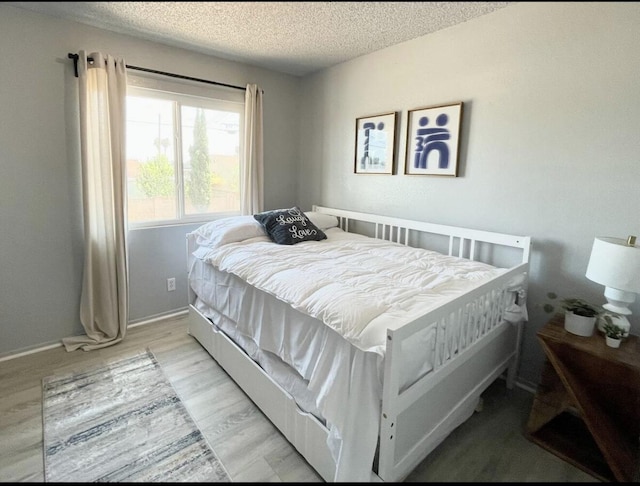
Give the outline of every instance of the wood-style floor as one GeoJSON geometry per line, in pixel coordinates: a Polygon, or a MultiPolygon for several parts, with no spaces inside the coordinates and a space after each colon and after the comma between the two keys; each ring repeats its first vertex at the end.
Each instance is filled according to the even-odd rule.
{"type": "MultiPolygon", "coordinates": [[[[78,370],[112,359],[134,354],[148,347],[155,354],[165,373],[201,430],[227,469],[233,482],[318,482],[323,481],[187,331],[187,317],[178,317],[130,328],[124,341],[114,346],[99,350],[66,352],[62,347],[51,349],[0,362],[0,482],[43,482],[42,403],[41,381],[43,377],[65,371],[78,370]]],[[[456,430],[407,477],[406,482],[596,482],[597,480],[532,443],[524,437],[523,432],[533,398],[533,394],[519,388],[507,390],[503,381],[499,380],[488,389],[483,398],[484,407],[456,430]]]]}

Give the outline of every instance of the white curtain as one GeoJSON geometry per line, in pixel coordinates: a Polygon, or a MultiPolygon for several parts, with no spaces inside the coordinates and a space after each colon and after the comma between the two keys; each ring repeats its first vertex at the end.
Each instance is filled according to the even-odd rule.
{"type": "Polygon", "coordinates": [[[79,52],[78,62],[81,160],[84,230],[84,268],[80,309],[80,319],[87,335],[62,339],[67,351],[78,349],[88,350],[101,348],[118,343],[124,338],[128,319],[128,270],[126,241],[127,215],[124,191],[125,185],[125,119],[127,78],[125,61],[106,54],[79,52]]]}
{"type": "Polygon", "coordinates": [[[241,214],[246,215],[254,214],[263,211],[264,202],[263,187],[263,91],[255,84],[248,84],[245,93],[245,119],[244,142],[244,154],[241,171],[241,214]]]}

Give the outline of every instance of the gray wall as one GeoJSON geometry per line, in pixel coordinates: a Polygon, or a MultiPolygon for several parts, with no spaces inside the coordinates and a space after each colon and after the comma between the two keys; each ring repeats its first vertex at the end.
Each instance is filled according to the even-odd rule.
{"type": "MultiPolygon", "coordinates": [[[[604,303],[603,287],[586,279],[585,273],[594,236],[640,235],[640,97],[637,93],[640,68],[640,3],[517,3],[472,21],[355,59],[306,78],[302,95],[301,170],[299,174],[299,201],[303,206],[314,203],[433,222],[533,236],[529,300],[530,321],[525,330],[520,377],[524,383],[538,383],[543,354],[534,334],[549,318],[541,309],[547,290],[604,303]],[[403,175],[408,109],[464,101],[459,178],[403,175]],[[398,157],[400,169],[396,175],[353,175],[355,118],[397,110],[401,112],[398,157]]],[[[636,300],[631,318],[634,334],[640,333],[640,303],[636,300]]]]}
{"type": "MultiPolygon", "coordinates": [[[[0,4],[0,10],[0,184],[0,354],[29,348],[83,332],[77,317],[82,267],[82,229],[75,101],[77,83],[65,54],[83,49],[110,52],[133,64],[236,84],[256,82],[265,89],[266,208],[285,207],[295,201],[306,209],[314,203],[454,225],[533,236],[529,301],[530,320],[526,329],[520,379],[533,384],[537,382],[543,357],[534,333],[548,318],[539,308],[547,291],[604,302],[602,287],[584,278],[593,236],[640,234],[640,163],[640,97],[636,95],[640,65],[640,3],[529,3],[514,4],[487,16],[347,62],[309,77],[300,79],[123,36],[0,4]],[[401,111],[398,166],[404,163],[407,109],[464,101],[459,178],[417,176],[353,175],[355,118],[394,110],[401,111]]],[[[194,225],[130,231],[131,319],[135,321],[183,308],[186,303],[184,264],[184,235],[194,225]],[[179,291],[167,293],[165,280],[175,275],[179,291]]],[[[640,302],[633,304],[633,333],[640,333],[640,302]]]]}
{"type": "MultiPolygon", "coordinates": [[[[257,82],[265,91],[264,112],[265,134],[265,204],[269,209],[296,204],[298,147],[290,141],[297,139],[300,79],[245,65],[144,41],[5,5],[0,5],[0,201],[0,356],[58,341],[64,337],[84,333],[78,318],[83,258],[81,196],[77,117],[77,82],[67,53],[80,50],[101,51],[124,57],[127,63],[241,86],[257,82]]],[[[130,321],[136,321],[186,308],[186,275],[185,234],[195,225],[130,231],[130,321]],[[177,291],[168,293],[166,289],[166,277],[177,277],[177,291]]]]}

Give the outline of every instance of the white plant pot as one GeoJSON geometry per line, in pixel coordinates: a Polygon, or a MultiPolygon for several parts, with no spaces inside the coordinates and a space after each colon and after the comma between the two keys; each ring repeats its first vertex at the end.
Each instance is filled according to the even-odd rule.
{"type": "MultiPolygon", "coordinates": [[[[631,326],[629,320],[624,316],[610,313],[606,315],[612,320],[612,322],[616,325],[621,328],[622,328],[623,332],[622,338],[625,338],[629,336],[631,326]]],[[[598,330],[604,333],[604,325],[606,324],[606,320],[603,316],[597,321],[597,326],[598,330]]]]}
{"type": "Polygon", "coordinates": [[[565,313],[564,328],[569,332],[579,336],[588,337],[592,335],[594,331],[597,317],[587,317],[578,315],[567,311],[565,313]]]}
{"type": "Polygon", "coordinates": [[[614,348],[618,348],[620,346],[621,340],[622,339],[615,339],[608,336],[605,336],[607,346],[614,348]]]}

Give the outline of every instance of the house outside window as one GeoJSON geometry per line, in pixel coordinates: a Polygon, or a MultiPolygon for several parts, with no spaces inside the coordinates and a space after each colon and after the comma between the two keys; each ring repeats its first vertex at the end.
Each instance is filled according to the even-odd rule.
{"type": "Polygon", "coordinates": [[[205,89],[141,79],[127,88],[127,126],[126,151],[128,219],[130,228],[135,228],[199,222],[227,216],[240,214],[240,157],[243,152],[242,135],[244,112],[244,93],[226,93],[224,89],[205,89]]]}

